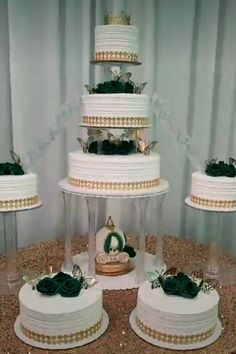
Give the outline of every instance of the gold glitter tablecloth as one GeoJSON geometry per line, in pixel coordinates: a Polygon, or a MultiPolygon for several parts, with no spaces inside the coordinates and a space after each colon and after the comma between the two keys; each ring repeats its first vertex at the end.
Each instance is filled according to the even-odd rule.
{"type": "MultiPolygon", "coordinates": [[[[115,354],[119,353],[130,354],[173,354],[175,351],[168,350],[153,346],[142,340],[132,332],[129,326],[129,314],[136,305],[137,289],[132,290],[104,291],[104,307],[108,314],[110,319],[110,323],[108,329],[103,336],[96,341],[83,347],[67,350],[53,351],[37,349],[29,346],[22,342],[15,336],[13,328],[14,322],[19,312],[18,300],[16,296],[0,296],[0,354],[43,354],[49,353],[86,354],[115,354]]],[[[209,347],[190,352],[206,354],[227,354],[236,353],[236,288],[232,287],[219,287],[220,301],[220,317],[223,327],[223,331],[221,337],[209,347]]],[[[59,270],[63,259],[64,251],[64,244],[60,241],[56,240],[38,244],[21,250],[18,254],[18,263],[20,267],[29,268],[34,269],[39,272],[46,268],[49,259],[55,271],[59,270]]],[[[176,266],[180,267],[189,262],[197,262],[207,258],[207,247],[188,241],[168,236],[164,238],[164,252],[165,260],[168,266],[176,266]]],[[[73,250],[75,254],[86,250],[86,240],[80,239],[74,245],[73,250]]],[[[226,254],[221,256],[225,263],[229,264],[236,265],[236,258],[226,254]]],[[[148,249],[152,250],[152,241],[150,238],[147,245],[148,249]]],[[[186,351],[179,351],[175,353],[181,354],[186,353],[186,351]]]]}

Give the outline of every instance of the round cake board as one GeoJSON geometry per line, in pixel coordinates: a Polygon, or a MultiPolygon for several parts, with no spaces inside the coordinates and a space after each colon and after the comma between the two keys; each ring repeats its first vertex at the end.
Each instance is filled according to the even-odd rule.
{"type": "Polygon", "coordinates": [[[93,197],[110,198],[136,198],[151,197],[155,197],[155,196],[167,193],[169,189],[169,185],[168,181],[161,179],[159,185],[151,190],[150,192],[150,189],[145,189],[132,191],[132,193],[125,191],[112,191],[112,194],[108,189],[107,191],[103,190],[98,190],[82,188],[77,186],[72,185],[69,183],[67,177],[59,182],[59,186],[61,190],[62,191],[73,194],[77,195],[93,197]]]}
{"type": "Polygon", "coordinates": [[[42,206],[43,205],[41,201],[39,201],[39,202],[33,205],[25,207],[17,208],[0,208],[0,213],[12,212],[25,211],[38,208],[42,206]]]}
{"type": "MultiPolygon", "coordinates": [[[[136,282],[136,273],[135,269],[137,265],[138,259],[138,253],[135,257],[130,260],[134,263],[135,267],[134,269],[126,274],[113,276],[109,276],[101,275],[97,274],[96,277],[99,283],[103,290],[123,290],[137,288],[141,285],[136,282]]],[[[158,270],[160,273],[163,269],[166,270],[166,265],[164,264],[159,268],[156,263],[156,258],[153,254],[145,253],[145,271],[153,271],[158,270]]],[[[88,271],[88,255],[87,251],[82,253],[78,254],[73,257],[73,263],[80,265],[83,270],[87,273],[88,271]]]]}
{"type": "Polygon", "coordinates": [[[190,197],[188,197],[185,199],[185,203],[189,206],[195,209],[206,211],[213,212],[222,212],[227,213],[232,212],[236,212],[236,208],[218,208],[206,206],[200,205],[193,202],[192,202],[190,197]]]}
{"type": "Polygon", "coordinates": [[[74,348],[78,347],[83,346],[99,338],[106,330],[108,326],[109,322],[109,318],[104,309],[103,311],[103,318],[101,326],[101,328],[95,333],[88,338],[86,338],[77,342],[62,344],[56,344],[56,345],[38,342],[31,339],[25,336],[22,332],[20,328],[20,316],[18,316],[15,322],[14,327],[15,333],[18,338],[27,344],[31,346],[43,349],[56,350],[60,350],[74,348]]]}
{"type": "Polygon", "coordinates": [[[222,328],[220,320],[217,321],[216,328],[213,335],[207,339],[203,341],[197,343],[187,344],[176,344],[164,342],[158,340],[151,337],[147,335],[142,331],[139,328],[136,324],[135,317],[136,319],[136,309],[134,309],[131,313],[129,320],[132,330],[141,338],[147,342],[148,342],[156,346],[158,346],[162,348],[174,350],[190,350],[199,349],[208,346],[217,340],[221,334],[222,330],[222,328]]]}

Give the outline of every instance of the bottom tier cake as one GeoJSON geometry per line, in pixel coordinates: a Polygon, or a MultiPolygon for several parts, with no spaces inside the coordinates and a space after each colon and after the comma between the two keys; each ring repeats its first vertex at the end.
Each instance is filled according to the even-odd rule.
{"type": "Polygon", "coordinates": [[[15,332],[18,337],[30,345],[46,349],[65,349],[80,346],[88,343],[99,337],[105,330],[108,324],[108,319],[107,315],[103,309],[102,296],[102,289],[98,284],[91,288],[81,290],[78,296],[74,297],[63,297],[59,294],[52,296],[46,296],[37,291],[33,290],[29,284],[25,284],[21,289],[19,294],[20,314],[15,324],[15,332]]]}
{"type": "Polygon", "coordinates": [[[167,295],[161,287],[152,289],[149,282],[145,282],[139,289],[138,293],[137,306],[133,312],[130,319],[131,325],[136,333],[145,340],[161,347],[178,350],[190,349],[194,349],[206,346],[210,344],[218,338],[221,332],[221,325],[218,316],[218,310],[219,296],[216,290],[212,290],[207,293],[200,291],[195,299],[189,298],[185,298],[173,295],[167,295]]]}

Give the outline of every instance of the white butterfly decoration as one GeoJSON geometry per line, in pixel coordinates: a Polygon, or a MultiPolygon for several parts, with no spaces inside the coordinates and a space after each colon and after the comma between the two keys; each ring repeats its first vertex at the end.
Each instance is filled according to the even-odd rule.
{"type": "Polygon", "coordinates": [[[93,277],[88,275],[82,271],[81,267],[75,264],[74,263],[72,273],[73,277],[77,279],[80,283],[81,282],[83,288],[87,289],[88,287],[92,287],[96,285],[98,283],[97,279],[93,278],[93,277]]]}
{"type": "Polygon", "coordinates": [[[145,155],[149,155],[151,151],[156,145],[159,142],[157,141],[144,141],[143,139],[139,138],[138,141],[138,151],[144,154],[145,155]]]}
{"type": "Polygon", "coordinates": [[[10,150],[10,153],[13,160],[16,164],[21,166],[22,164],[21,160],[19,155],[18,155],[12,150],[10,150]]]}
{"type": "Polygon", "coordinates": [[[124,133],[119,136],[117,135],[115,135],[110,132],[108,132],[107,135],[108,140],[116,145],[119,145],[124,139],[128,137],[127,134],[127,132],[124,133]]]}

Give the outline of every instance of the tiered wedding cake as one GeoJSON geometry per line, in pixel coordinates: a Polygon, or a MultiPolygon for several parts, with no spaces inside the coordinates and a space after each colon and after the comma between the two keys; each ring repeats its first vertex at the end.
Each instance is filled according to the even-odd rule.
{"type": "Polygon", "coordinates": [[[21,164],[20,159],[15,153],[11,152],[14,162],[15,163],[0,163],[0,211],[6,211],[21,210],[30,209],[35,207],[41,205],[38,197],[37,182],[37,175],[33,173],[25,173],[21,164]]]}

